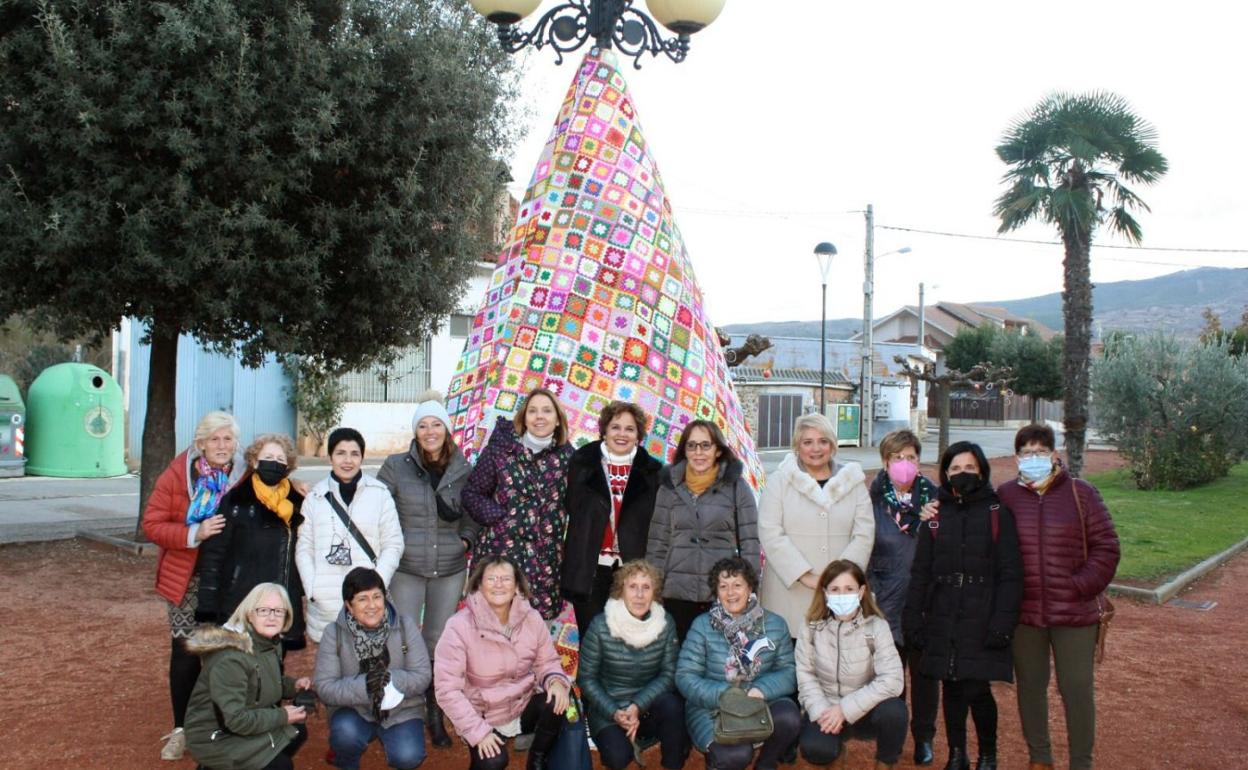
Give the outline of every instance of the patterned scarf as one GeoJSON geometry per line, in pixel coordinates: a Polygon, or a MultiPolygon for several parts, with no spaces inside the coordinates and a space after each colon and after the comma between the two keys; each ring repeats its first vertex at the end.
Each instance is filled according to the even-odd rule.
{"type": "Polygon", "coordinates": [[[288,499],[291,486],[289,479],[282,479],[277,486],[272,487],[265,484],[258,475],[253,473],[251,477],[253,490],[259,502],[272,511],[289,527],[293,514],[293,502],[288,499]]]}
{"type": "Polygon", "coordinates": [[[372,629],[364,628],[348,611],[346,619],[348,627],[352,634],[353,646],[359,661],[360,672],[366,676],[366,687],[371,703],[373,715],[381,722],[387,715],[380,708],[386,686],[390,680],[389,668],[390,658],[387,642],[391,627],[388,608],[379,626],[372,629]]]}
{"type": "Polygon", "coordinates": [[[740,615],[734,617],[727,612],[718,601],[713,604],[709,612],[712,627],[723,635],[730,649],[730,654],[725,663],[726,682],[752,681],[759,673],[762,663],[762,651],[767,649],[774,650],[776,645],[765,635],[765,616],[756,594],[752,593],[745,609],[740,615]]]}
{"type": "Polygon", "coordinates": [[[881,475],[883,497],[888,510],[900,530],[912,536],[916,533],[921,520],[920,515],[923,505],[937,498],[938,491],[935,486],[923,476],[916,476],[911,491],[909,501],[904,502],[900,500],[893,483],[885,470],[881,475]]]}
{"type": "Polygon", "coordinates": [[[192,498],[187,510],[186,519],[188,525],[200,523],[216,514],[221,499],[229,486],[229,469],[216,469],[209,464],[204,457],[200,456],[195,460],[194,469],[197,473],[192,498]]]}

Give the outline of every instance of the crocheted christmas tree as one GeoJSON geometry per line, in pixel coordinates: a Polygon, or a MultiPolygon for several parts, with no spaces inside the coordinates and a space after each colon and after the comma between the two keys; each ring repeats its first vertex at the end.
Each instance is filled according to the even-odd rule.
{"type": "Polygon", "coordinates": [[[763,473],[736,396],[717,335],[704,310],[702,296],[657,168],[646,142],[626,82],[610,51],[593,50],[584,57],[532,176],[507,245],[501,254],[447,393],[455,441],[474,459],[499,415],[513,415],[527,392],[542,385],[556,393],[569,418],[574,445],[598,439],[598,414],[610,400],[632,401],[653,417],[643,449],[669,462],[685,425],[696,418],[715,421],[745,464],[747,480],[758,490],[763,473]]]}

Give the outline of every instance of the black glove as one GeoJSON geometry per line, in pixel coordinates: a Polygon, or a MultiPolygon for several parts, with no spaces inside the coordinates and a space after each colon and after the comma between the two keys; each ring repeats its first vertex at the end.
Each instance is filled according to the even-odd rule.
{"type": "Polygon", "coordinates": [[[988,633],[984,643],[986,649],[1003,649],[1009,647],[1011,643],[1011,636],[1000,632],[993,631],[988,633]]]}

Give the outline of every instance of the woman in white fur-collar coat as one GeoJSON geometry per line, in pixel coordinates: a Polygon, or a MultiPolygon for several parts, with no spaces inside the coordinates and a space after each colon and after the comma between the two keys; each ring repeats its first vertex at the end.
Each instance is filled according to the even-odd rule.
{"type": "Polygon", "coordinates": [[[766,559],[759,600],[765,608],[784,617],[793,631],[802,628],[819,576],[828,563],[841,559],[853,561],[865,570],[873,547],[875,525],[871,503],[861,467],[856,463],[834,463],[837,443],[834,426],[823,415],[811,414],[800,417],[794,427],[794,450],[767,479],[759,504],[758,532],[766,559]]]}

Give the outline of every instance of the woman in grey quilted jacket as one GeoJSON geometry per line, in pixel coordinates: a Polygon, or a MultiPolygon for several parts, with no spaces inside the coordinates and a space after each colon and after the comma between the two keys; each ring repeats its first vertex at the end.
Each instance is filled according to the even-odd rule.
{"type": "Polygon", "coordinates": [[[675,689],[675,672],[679,648],[674,627],[662,604],[656,601],[664,583],[662,573],[645,560],[634,560],[617,569],[604,612],[592,620],[580,648],[578,680],[585,697],[590,729],[603,765],[611,770],[622,770],[634,760],[634,744],[639,740],[656,739],[661,743],[661,767],[677,770],[683,766],[691,747],[684,723],[684,701],[675,689]]]}
{"type": "Polygon", "coordinates": [[[820,575],[805,626],[800,630],[795,653],[799,697],[807,715],[798,741],[803,755],[811,764],[847,766],[846,741],[851,738],[876,739],[876,770],[889,770],[895,766],[903,747],[907,725],[907,710],[903,698],[903,667],[887,621],[876,605],[862,569],[850,560],[832,561],[820,575]]]}
{"type": "Polygon", "coordinates": [[[695,420],[685,428],[677,448],[674,463],[662,472],[647,544],[646,559],[661,569],[665,577],[662,595],[665,609],[675,624],[678,638],[683,641],[694,618],[709,610],[714,599],[706,577],[711,567],[721,559],[737,556],[744,558],[761,574],[760,547],[757,530],[758,512],[754,491],[742,475],[743,464],[728,445],[720,429],[711,421],[695,420]]]}

